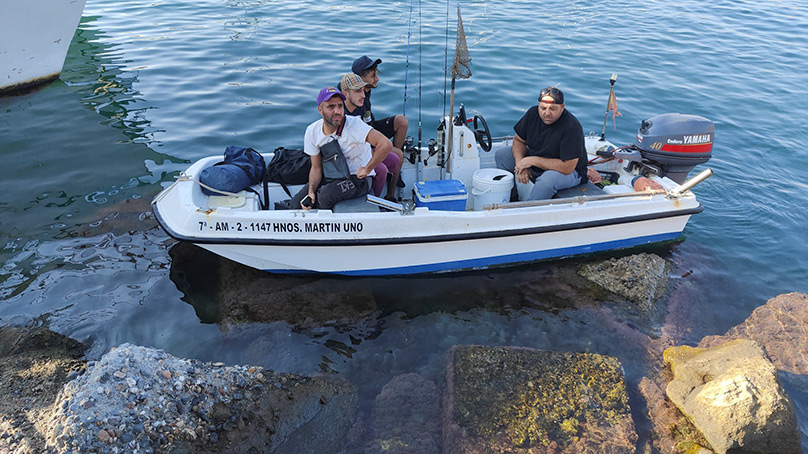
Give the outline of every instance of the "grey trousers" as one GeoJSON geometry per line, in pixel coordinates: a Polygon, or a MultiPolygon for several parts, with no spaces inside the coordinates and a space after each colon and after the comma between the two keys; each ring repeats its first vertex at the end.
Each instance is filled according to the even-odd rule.
{"type": "MultiPolygon", "coordinates": [[[[575,171],[568,175],[552,170],[543,170],[533,167],[531,170],[531,179],[535,178],[535,183],[531,190],[527,200],[536,200],[551,199],[558,191],[578,185],[581,181],[580,175],[575,171]]],[[[505,146],[495,150],[495,161],[497,168],[515,173],[515,160],[511,146],[505,146]]],[[[516,178],[514,178],[514,186],[511,201],[519,199],[516,195],[516,178]]]]}

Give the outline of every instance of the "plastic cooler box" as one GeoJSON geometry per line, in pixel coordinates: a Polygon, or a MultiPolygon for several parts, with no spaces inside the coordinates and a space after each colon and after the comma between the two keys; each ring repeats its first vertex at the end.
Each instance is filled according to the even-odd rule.
{"type": "Polygon", "coordinates": [[[432,210],[455,211],[464,211],[466,207],[466,203],[468,195],[465,186],[461,180],[437,180],[435,181],[424,181],[418,182],[415,186],[416,206],[421,207],[426,207],[432,210]]]}

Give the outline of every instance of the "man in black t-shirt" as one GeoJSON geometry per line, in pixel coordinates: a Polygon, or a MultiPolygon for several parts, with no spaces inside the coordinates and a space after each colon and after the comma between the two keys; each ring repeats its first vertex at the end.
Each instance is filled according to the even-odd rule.
{"type": "MultiPolygon", "coordinates": [[[[562,91],[554,87],[541,90],[537,105],[530,108],[514,127],[515,134],[512,146],[499,148],[494,156],[498,168],[514,172],[516,181],[523,183],[536,181],[527,200],[551,199],[558,191],[586,182],[587,158],[582,127],[577,118],[564,108],[564,96],[562,91]]],[[[515,186],[512,195],[512,200],[517,199],[515,186]]]]}
{"type": "Polygon", "coordinates": [[[376,119],[371,110],[371,90],[378,87],[379,79],[378,65],[383,61],[380,59],[373,60],[364,55],[355,60],[352,65],[352,71],[368,84],[365,88],[366,95],[363,107],[363,120],[374,128],[380,131],[393,142],[393,146],[402,150],[408,129],[408,119],[403,115],[396,115],[380,119],[376,119]]]}

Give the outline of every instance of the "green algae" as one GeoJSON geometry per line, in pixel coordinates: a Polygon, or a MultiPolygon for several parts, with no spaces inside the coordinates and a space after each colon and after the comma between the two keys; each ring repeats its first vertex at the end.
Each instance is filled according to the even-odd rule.
{"type": "Polygon", "coordinates": [[[629,415],[628,400],[620,364],[615,358],[585,353],[562,353],[523,349],[473,346],[459,349],[455,352],[454,406],[455,418],[461,425],[482,438],[491,441],[505,434],[515,446],[524,448],[539,445],[562,444],[577,440],[585,430],[597,427],[617,425],[620,419],[629,415]]]}

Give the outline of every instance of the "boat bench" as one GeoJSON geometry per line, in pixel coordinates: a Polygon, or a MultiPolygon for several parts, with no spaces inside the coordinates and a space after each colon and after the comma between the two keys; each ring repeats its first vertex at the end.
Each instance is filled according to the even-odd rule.
{"type": "MultiPolygon", "coordinates": [[[[332,212],[339,213],[378,212],[378,207],[367,202],[364,196],[339,202],[332,208],[332,212]]],[[[269,192],[270,206],[277,201],[285,200],[290,198],[279,183],[270,182],[268,185],[269,192]]],[[[290,192],[294,195],[304,187],[304,185],[287,186],[290,192]]],[[[258,188],[259,192],[262,191],[262,188],[258,188]]]]}
{"type": "MultiPolygon", "coordinates": [[[[593,196],[606,194],[605,191],[589,181],[586,183],[559,191],[554,195],[553,199],[570,198],[581,196],[593,196]]],[[[526,200],[526,198],[533,186],[533,182],[523,183],[516,182],[519,195],[519,200],[526,200]]]]}
{"type": "Polygon", "coordinates": [[[337,203],[331,210],[335,213],[349,213],[372,212],[379,212],[379,207],[366,201],[366,197],[363,196],[352,199],[345,200],[337,203]]]}
{"type": "Polygon", "coordinates": [[[571,198],[581,196],[593,196],[606,194],[606,192],[594,184],[588,181],[587,183],[562,190],[557,192],[553,198],[557,199],[560,198],[571,198]]]}

